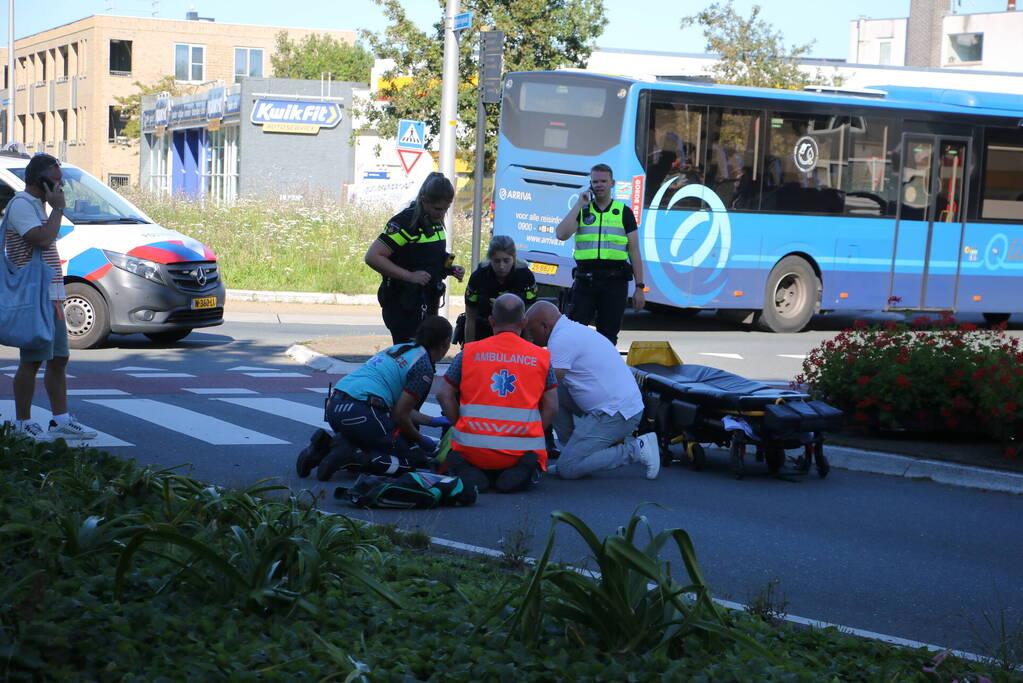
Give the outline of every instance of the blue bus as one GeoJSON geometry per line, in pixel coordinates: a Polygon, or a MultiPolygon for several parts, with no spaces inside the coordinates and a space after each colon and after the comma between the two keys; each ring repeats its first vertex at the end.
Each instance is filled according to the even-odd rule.
{"type": "Polygon", "coordinates": [[[571,71],[510,73],[505,78],[495,188],[494,233],[511,235],[542,286],[565,289],[572,283],[573,243],[557,240],[554,228],[587,187],[590,166],[604,162],[615,170],[615,197],[630,204],[637,218],[648,302],[691,312],[709,308],[775,333],[801,331],[815,313],[844,310],[975,312],[996,323],[1023,308],[1023,96],[888,85],[855,92],[819,92],[741,87],[697,82],[642,81],[571,71]]]}

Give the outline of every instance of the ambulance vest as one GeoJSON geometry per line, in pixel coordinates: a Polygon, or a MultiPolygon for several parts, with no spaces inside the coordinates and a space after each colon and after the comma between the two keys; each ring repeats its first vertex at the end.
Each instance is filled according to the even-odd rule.
{"type": "Polygon", "coordinates": [[[395,405],[405,385],[408,372],[427,352],[423,346],[414,346],[399,354],[395,352],[407,344],[390,347],[379,352],[372,357],[360,368],[339,380],[335,386],[339,390],[358,400],[365,400],[371,395],[378,397],[391,407],[395,405]]]}
{"type": "Polygon", "coordinates": [[[609,261],[626,261],[628,257],[627,247],[628,240],[623,223],[625,203],[615,200],[610,203],[606,212],[597,212],[592,202],[580,212],[579,227],[575,235],[574,257],[576,261],[604,260],[609,261]]]}
{"type": "Polygon", "coordinates": [[[540,400],[545,390],[550,366],[549,352],[524,340],[514,333],[504,332],[483,340],[466,344],[462,353],[462,372],[459,387],[460,402],[459,417],[452,431],[452,448],[462,454],[466,461],[482,469],[502,469],[514,466],[527,451],[536,451],[542,469],[546,469],[546,445],[539,407],[540,400]]]}

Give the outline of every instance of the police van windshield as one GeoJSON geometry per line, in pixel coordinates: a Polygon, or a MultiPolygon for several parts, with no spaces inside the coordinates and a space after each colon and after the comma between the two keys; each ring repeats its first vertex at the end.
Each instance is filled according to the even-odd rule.
{"type": "Polygon", "coordinates": [[[545,73],[512,74],[506,78],[502,110],[501,133],[517,148],[529,150],[588,156],[597,155],[618,144],[621,134],[627,91],[625,82],[609,78],[554,72],[549,74],[545,73]]]}
{"type": "MultiPolygon", "coordinates": [[[[126,200],[113,190],[85,172],[73,167],[61,167],[66,203],[64,215],[70,222],[78,225],[87,224],[132,224],[151,223],[126,200]]],[[[7,169],[24,182],[25,167],[7,169]]]]}

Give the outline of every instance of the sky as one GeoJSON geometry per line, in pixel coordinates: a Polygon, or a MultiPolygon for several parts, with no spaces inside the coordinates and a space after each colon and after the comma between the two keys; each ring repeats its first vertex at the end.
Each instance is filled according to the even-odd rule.
{"type": "MultiPolygon", "coordinates": [[[[221,22],[347,30],[366,29],[377,33],[387,25],[383,13],[373,0],[315,0],[311,2],[290,3],[281,0],[83,0],[7,0],[15,3],[15,33],[18,38],[95,14],[152,16],[155,7],[160,18],[184,19],[186,12],[194,9],[203,17],[212,17],[221,22]]],[[[762,6],[761,16],[781,31],[788,45],[816,41],[808,56],[816,58],[847,58],[849,22],[861,16],[877,19],[908,16],[909,0],[819,0],[809,3],[799,0],[735,0],[735,8],[746,17],[754,3],[762,6]]],[[[680,52],[705,52],[705,41],[699,28],[679,29],[679,20],[708,6],[712,0],[604,0],[610,22],[597,43],[598,47],[680,52]]],[[[428,29],[443,13],[438,0],[403,0],[409,15],[421,28],[428,29]]],[[[1004,11],[1007,0],[953,0],[959,13],[1004,11]]],[[[7,12],[0,9],[0,45],[7,44],[7,12]]]]}

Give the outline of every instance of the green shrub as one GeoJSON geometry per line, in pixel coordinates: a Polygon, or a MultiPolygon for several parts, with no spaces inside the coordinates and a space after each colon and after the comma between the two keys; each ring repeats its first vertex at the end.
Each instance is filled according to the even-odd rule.
{"type": "Polygon", "coordinates": [[[871,326],[862,321],[812,350],[803,363],[803,372],[794,379],[797,384],[806,384],[814,396],[845,410],[852,423],[889,429],[977,431],[1005,441],[1012,453],[1010,442],[1023,436],[1023,359],[1018,338],[1006,336],[1003,326],[985,330],[968,323],[958,325],[947,315],[935,321],[923,315],[909,325],[892,322],[871,326]]]}
{"type": "MultiPolygon", "coordinates": [[[[394,212],[387,209],[324,201],[314,203],[277,201],[272,199],[242,200],[232,206],[134,190],[124,190],[125,195],[158,223],[203,242],[216,253],[225,284],[230,288],[275,291],[299,291],[356,294],[375,293],[381,277],[362,262],[365,252],[394,212]]],[[[470,273],[471,221],[456,213],[452,239],[457,262],[470,273]]],[[[451,279],[452,294],[462,295],[464,284],[451,279]]],[[[484,248],[489,231],[484,229],[484,248]]]]}

